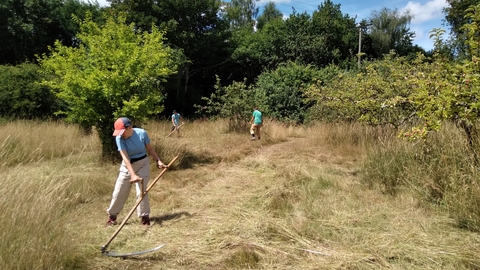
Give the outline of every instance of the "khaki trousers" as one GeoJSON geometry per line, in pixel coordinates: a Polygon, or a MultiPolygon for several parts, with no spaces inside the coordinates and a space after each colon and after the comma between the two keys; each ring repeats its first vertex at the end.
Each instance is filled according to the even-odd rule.
{"type": "Polygon", "coordinates": [[[261,137],[260,129],[262,125],[263,124],[252,124],[250,131],[251,136],[252,135],[256,135],[256,136],[259,140],[261,137]]]}
{"type": "MultiPolygon", "coordinates": [[[[107,211],[108,215],[116,216],[120,213],[124,206],[124,205],[128,198],[131,189],[132,183],[130,183],[130,174],[123,161],[119,170],[119,174],[113,191],[111,203],[107,211]]],[[[141,186],[140,182],[134,183],[136,188],[136,199],[138,200],[142,194],[146,189],[148,185],[150,173],[150,161],[149,156],[132,164],[133,169],[139,177],[143,178],[143,190],[141,190],[141,186]]],[[[137,213],[139,217],[149,215],[150,213],[150,209],[148,195],[147,193],[144,198],[137,208],[137,213]]]]}

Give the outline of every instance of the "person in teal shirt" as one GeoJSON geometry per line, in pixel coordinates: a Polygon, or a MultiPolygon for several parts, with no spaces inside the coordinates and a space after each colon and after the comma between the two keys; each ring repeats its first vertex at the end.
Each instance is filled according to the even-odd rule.
{"type": "Polygon", "coordinates": [[[175,109],[171,117],[172,123],[171,131],[172,133],[175,129],[177,132],[177,136],[180,137],[180,122],[181,116],[175,109]]]}
{"type": "Polygon", "coordinates": [[[258,110],[258,107],[255,107],[253,112],[252,117],[250,122],[251,126],[250,132],[252,141],[256,139],[256,137],[259,141],[261,137],[260,129],[263,123],[262,117],[262,113],[258,110]]]}

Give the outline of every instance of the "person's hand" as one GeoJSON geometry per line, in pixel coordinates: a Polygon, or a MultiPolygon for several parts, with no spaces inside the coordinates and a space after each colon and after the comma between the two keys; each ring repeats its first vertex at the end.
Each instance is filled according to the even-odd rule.
{"type": "Polygon", "coordinates": [[[168,168],[168,166],[164,164],[161,160],[157,160],[157,168],[161,169],[162,168],[168,168]]]}
{"type": "Polygon", "coordinates": [[[142,178],[135,174],[131,176],[130,183],[133,183],[138,182],[143,180],[142,178]]]}

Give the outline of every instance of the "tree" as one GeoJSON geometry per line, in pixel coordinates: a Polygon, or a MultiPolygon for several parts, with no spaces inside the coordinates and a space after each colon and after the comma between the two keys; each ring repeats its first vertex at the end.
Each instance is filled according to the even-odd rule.
{"type": "Polygon", "coordinates": [[[257,21],[256,28],[260,30],[264,27],[265,24],[273,20],[278,19],[282,19],[283,15],[281,11],[277,9],[274,2],[268,2],[264,7],[264,9],[260,16],[257,17],[257,21]]]}
{"type": "Polygon", "coordinates": [[[117,18],[110,17],[104,26],[100,26],[92,21],[91,15],[82,21],[78,20],[80,27],[80,32],[78,36],[80,43],[79,47],[75,48],[65,46],[57,41],[49,57],[45,53],[40,60],[41,65],[47,73],[56,76],[51,80],[43,82],[54,88],[58,97],[66,103],[67,109],[57,113],[66,115],[66,120],[84,126],[94,125],[98,131],[102,145],[103,155],[116,154],[114,141],[112,137],[113,127],[113,121],[119,116],[127,116],[140,123],[150,115],[163,111],[164,94],[162,90],[162,85],[167,77],[174,73],[175,67],[171,58],[172,50],[164,45],[163,33],[153,26],[151,32],[138,33],[134,24],[125,25],[125,16],[121,15],[117,18]]]}
{"type": "Polygon", "coordinates": [[[6,118],[19,118],[23,119],[46,118],[54,117],[54,111],[59,108],[56,98],[49,87],[36,83],[47,78],[40,72],[38,65],[30,63],[23,63],[16,66],[4,65],[0,66],[0,96],[0,116],[6,118]]]}
{"type": "Polygon", "coordinates": [[[353,56],[353,52],[352,49],[358,47],[358,31],[355,24],[355,19],[346,14],[344,15],[341,11],[341,4],[335,4],[330,0],[326,0],[319,5],[317,10],[313,13],[312,18],[313,37],[316,42],[312,47],[312,51],[314,54],[312,62],[304,62],[308,64],[312,63],[319,67],[325,67],[333,63],[339,63],[346,62],[345,60],[353,56]]]}
{"type": "Polygon", "coordinates": [[[360,72],[346,72],[329,81],[325,81],[325,85],[312,85],[306,92],[307,100],[312,100],[316,102],[312,110],[318,110],[310,114],[320,116],[320,120],[348,121],[365,123],[371,125],[391,125],[398,128],[415,115],[415,109],[413,105],[410,101],[410,95],[414,92],[415,83],[409,80],[408,74],[416,74],[415,69],[418,65],[413,65],[408,61],[401,57],[395,57],[395,53],[386,56],[384,60],[380,60],[368,62],[360,72]]]}
{"type": "Polygon", "coordinates": [[[99,8],[98,4],[85,3],[79,0],[39,0],[35,1],[31,0],[22,1],[16,0],[3,0],[0,4],[0,46],[0,64],[10,64],[14,65],[26,61],[36,61],[35,55],[44,53],[48,51],[48,46],[52,46],[57,39],[65,46],[71,46],[74,42],[75,33],[78,29],[72,20],[72,14],[76,14],[81,18],[88,9],[99,18],[99,8]]]}
{"type": "Polygon", "coordinates": [[[407,50],[412,47],[412,43],[415,33],[410,31],[408,26],[413,17],[408,10],[401,14],[397,8],[392,10],[384,7],[379,11],[373,11],[370,20],[371,26],[369,35],[372,39],[374,48],[379,54],[377,57],[383,54],[388,54],[392,49],[399,55],[404,56],[407,50]]]}
{"type": "Polygon", "coordinates": [[[253,28],[255,24],[255,20],[258,14],[259,10],[256,6],[255,2],[260,0],[232,0],[224,3],[225,7],[225,16],[229,22],[231,28],[241,28],[245,27],[250,28],[253,32],[253,28]]]}
{"type": "MultiPolygon", "coordinates": [[[[447,120],[454,122],[463,130],[477,165],[480,163],[480,132],[478,126],[478,121],[480,118],[480,101],[478,97],[480,96],[480,65],[480,34],[478,28],[480,21],[480,5],[472,6],[465,11],[466,21],[471,22],[462,26],[459,30],[465,34],[464,45],[467,50],[464,58],[457,62],[446,61],[447,57],[437,52],[433,63],[429,64],[430,68],[430,72],[422,74],[423,79],[417,83],[418,87],[412,99],[417,105],[419,113],[425,123],[423,127],[418,127],[408,134],[416,135],[416,137],[425,136],[429,131],[438,130],[441,126],[442,121],[447,120]]],[[[437,32],[436,39],[441,38],[441,32],[437,32]]]]}
{"type": "Polygon", "coordinates": [[[167,91],[168,95],[165,105],[180,111],[184,116],[192,112],[193,104],[198,103],[203,95],[212,93],[215,82],[215,74],[223,72],[222,68],[229,59],[231,49],[230,34],[227,21],[219,15],[221,3],[219,0],[164,0],[160,1],[146,0],[112,0],[112,7],[116,12],[125,11],[127,15],[127,22],[132,23],[144,30],[148,30],[154,25],[165,31],[166,43],[174,49],[178,50],[177,57],[179,72],[169,79],[167,91]]]}
{"type": "Polygon", "coordinates": [[[465,0],[461,1],[451,0],[447,0],[449,7],[444,8],[445,17],[445,21],[450,27],[450,34],[452,38],[450,40],[450,47],[454,53],[452,53],[459,57],[463,57],[467,50],[465,41],[466,37],[466,33],[464,32],[463,25],[471,23],[472,21],[470,17],[466,16],[467,10],[470,6],[474,6],[479,4],[480,0],[465,0]]]}

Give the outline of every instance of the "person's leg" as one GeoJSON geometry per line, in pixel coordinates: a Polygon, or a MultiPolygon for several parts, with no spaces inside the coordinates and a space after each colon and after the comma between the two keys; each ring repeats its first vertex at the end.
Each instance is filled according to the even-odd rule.
{"type": "Polygon", "coordinates": [[[260,141],[261,138],[261,129],[262,125],[260,124],[261,125],[257,125],[257,136],[260,141]]]}
{"type": "MultiPolygon", "coordinates": [[[[139,161],[134,164],[134,168],[137,172],[137,175],[143,179],[143,190],[140,189],[142,185],[138,181],[136,184],[136,199],[138,200],[146,190],[148,186],[150,174],[150,161],[148,157],[139,161]]],[[[142,217],[142,224],[145,219],[148,219],[148,223],[149,225],[149,220],[150,208],[148,194],[146,194],[141,202],[137,208],[137,213],[138,217],[142,217]]]]}
{"type": "Polygon", "coordinates": [[[255,140],[255,124],[252,124],[250,129],[251,139],[251,140],[255,140]]]}
{"type": "Polygon", "coordinates": [[[111,203],[108,209],[107,208],[107,213],[112,217],[116,217],[122,210],[130,192],[131,185],[129,181],[130,179],[130,175],[128,171],[122,162],[117,180],[113,191],[111,203]]]}

